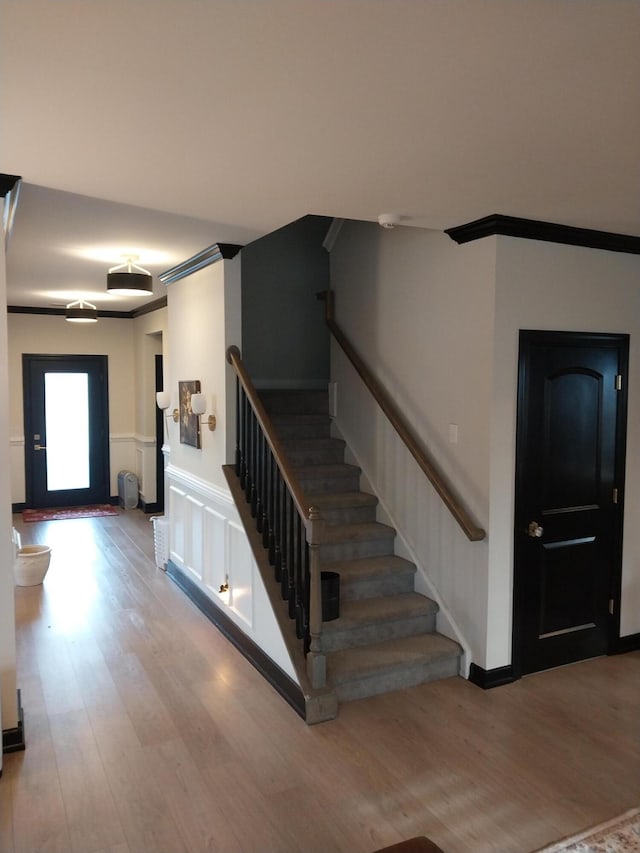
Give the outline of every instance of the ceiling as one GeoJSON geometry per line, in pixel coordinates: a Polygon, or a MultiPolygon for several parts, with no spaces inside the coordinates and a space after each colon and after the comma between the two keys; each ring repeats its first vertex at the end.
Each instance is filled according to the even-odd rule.
{"type": "Polygon", "coordinates": [[[83,292],[101,308],[130,309],[141,299],[119,301],[104,293],[106,271],[129,249],[141,254],[141,263],[156,274],[215,242],[245,243],[308,213],[375,221],[380,213],[397,212],[405,225],[441,229],[497,213],[640,236],[640,2],[631,0],[254,0],[3,0],[0,9],[0,171],[23,176],[23,191],[8,252],[8,303],[18,305],[59,305],[83,292]]]}

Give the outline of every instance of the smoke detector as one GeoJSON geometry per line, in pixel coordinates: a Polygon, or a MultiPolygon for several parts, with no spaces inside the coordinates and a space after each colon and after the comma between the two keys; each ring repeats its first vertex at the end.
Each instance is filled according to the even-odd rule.
{"type": "Polygon", "coordinates": [[[378,221],[380,226],[386,229],[392,229],[400,223],[400,215],[393,213],[379,214],[378,221]]]}

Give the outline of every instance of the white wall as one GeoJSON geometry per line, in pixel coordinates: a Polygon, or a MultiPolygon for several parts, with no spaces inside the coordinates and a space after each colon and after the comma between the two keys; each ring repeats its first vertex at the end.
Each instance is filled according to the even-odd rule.
{"type": "MultiPolygon", "coordinates": [[[[1,722],[0,729],[14,728],[17,724],[15,619],[14,600],[13,555],[11,536],[11,503],[9,479],[6,474],[0,478],[0,680],[1,722]]],[[[9,453],[10,418],[8,404],[9,397],[7,316],[4,310],[0,313],[0,399],[3,403],[0,407],[0,469],[7,473],[10,464],[9,453]]],[[[6,271],[4,237],[0,234],[0,305],[6,305],[6,271]]]]}
{"type": "Polygon", "coordinates": [[[226,361],[226,348],[232,344],[241,345],[241,264],[239,257],[231,261],[218,262],[170,285],[168,289],[169,324],[169,356],[165,369],[165,388],[172,396],[171,410],[178,402],[178,381],[199,380],[208,404],[207,414],[215,413],[218,427],[211,433],[205,424],[202,429],[200,449],[179,443],[179,424],[168,421],[169,464],[166,469],[170,526],[170,557],[226,614],[246,634],[295,681],[296,676],[222,470],[223,465],[235,461],[235,375],[226,361]],[[222,597],[216,592],[228,577],[230,592],[222,597]]]}
{"type": "Polygon", "coordinates": [[[621,615],[621,636],[640,632],[640,528],[634,518],[640,499],[640,434],[636,428],[640,416],[640,257],[632,255],[498,236],[497,243],[495,345],[493,363],[491,503],[489,602],[488,667],[502,666],[510,661],[515,463],[515,433],[517,393],[518,334],[520,329],[530,329],[622,333],[630,334],[630,353],[625,511],[621,615]]]}
{"type": "MultiPolygon", "coordinates": [[[[331,255],[331,282],[336,294],[336,320],[432,452],[437,462],[455,484],[478,523],[485,528],[489,522],[489,453],[495,250],[491,244],[472,244],[464,254],[442,233],[408,228],[385,230],[369,223],[346,222],[331,255]],[[458,443],[452,444],[448,439],[450,423],[458,426],[458,443]]],[[[474,662],[483,664],[486,633],[488,542],[469,543],[349,366],[335,344],[332,349],[332,379],[337,382],[337,425],[382,501],[385,514],[403,535],[399,550],[419,565],[418,589],[435,597],[441,605],[438,629],[454,637],[456,624],[474,662]]]]}

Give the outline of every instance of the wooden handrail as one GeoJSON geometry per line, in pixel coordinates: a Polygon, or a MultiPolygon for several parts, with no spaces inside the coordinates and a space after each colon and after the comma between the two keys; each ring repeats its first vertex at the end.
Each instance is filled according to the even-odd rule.
{"type": "Polygon", "coordinates": [[[305,500],[304,494],[288,462],[281,444],[276,435],[273,425],[246,370],[237,346],[233,345],[228,347],[226,355],[228,363],[232,364],[249,400],[270,447],[300,516],[308,523],[310,516],[310,508],[305,500]]]}
{"type": "Polygon", "coordinates": [[[386,391],[370,371],[364,362],[335,321],[334,312],[334,298],[332,290],[318,294],[318,298],[325,301],[325,317],[328,328],[354,367],[407,448],[469,540],[480,541],[486,537],[485,530],[476,525],[471,516],[442,473],[421,446],[412,429],[386,391]]]}

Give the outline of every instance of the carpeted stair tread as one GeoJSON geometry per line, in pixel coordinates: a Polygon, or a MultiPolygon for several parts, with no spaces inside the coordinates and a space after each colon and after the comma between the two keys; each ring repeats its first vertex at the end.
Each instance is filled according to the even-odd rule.
{"type": "Polygon", "coordinates": [[[423,616],[435,615],[438,610],[437,604],[432,600],[418,593],[410,592],[400,594],[374,598],[341,602],[340,607],[340,615],[338,619],[323,623],[323,633],[327,635],[367,625],[378,624],[423,616]]]}
{"type": "Polygon", "coordinates": [[[343,477],[347,478],[360,473],[360,469],[356,466],[345,463],[336,463],[327,465],[314,465],[294,466],[295,475],[300,479],[322,479],[326,477],[343,477]]]}
{"type": "Polygon", "coordinates": [[[367,678],[397,669],[426,665],[445,659],[458,659],[463,651],[458,643],[436,632],[391,640],[376,644],[351,648],[329,653],[327,657],[328,676],[334,685],[339,685],[354,679],[367,678]]]}
{"type": "Polygon", "coordinates": [[[344,440],[331,437],[325,437],[323,438],[291,438],[283,439],[281,443],[285,452],[300,450],[327,449],[327,448],[343,450],[344,452],[345,444],[344,440]]]}
{"type": "Polygon", "coordinates": [[[336,544],[362,542],[377,539],[384,539],[393,541],[397,532],[393,528],[385,524],[374,521],[370,522],[330,525],[326,527],[323,545],[332,545],[336,544]]]}

